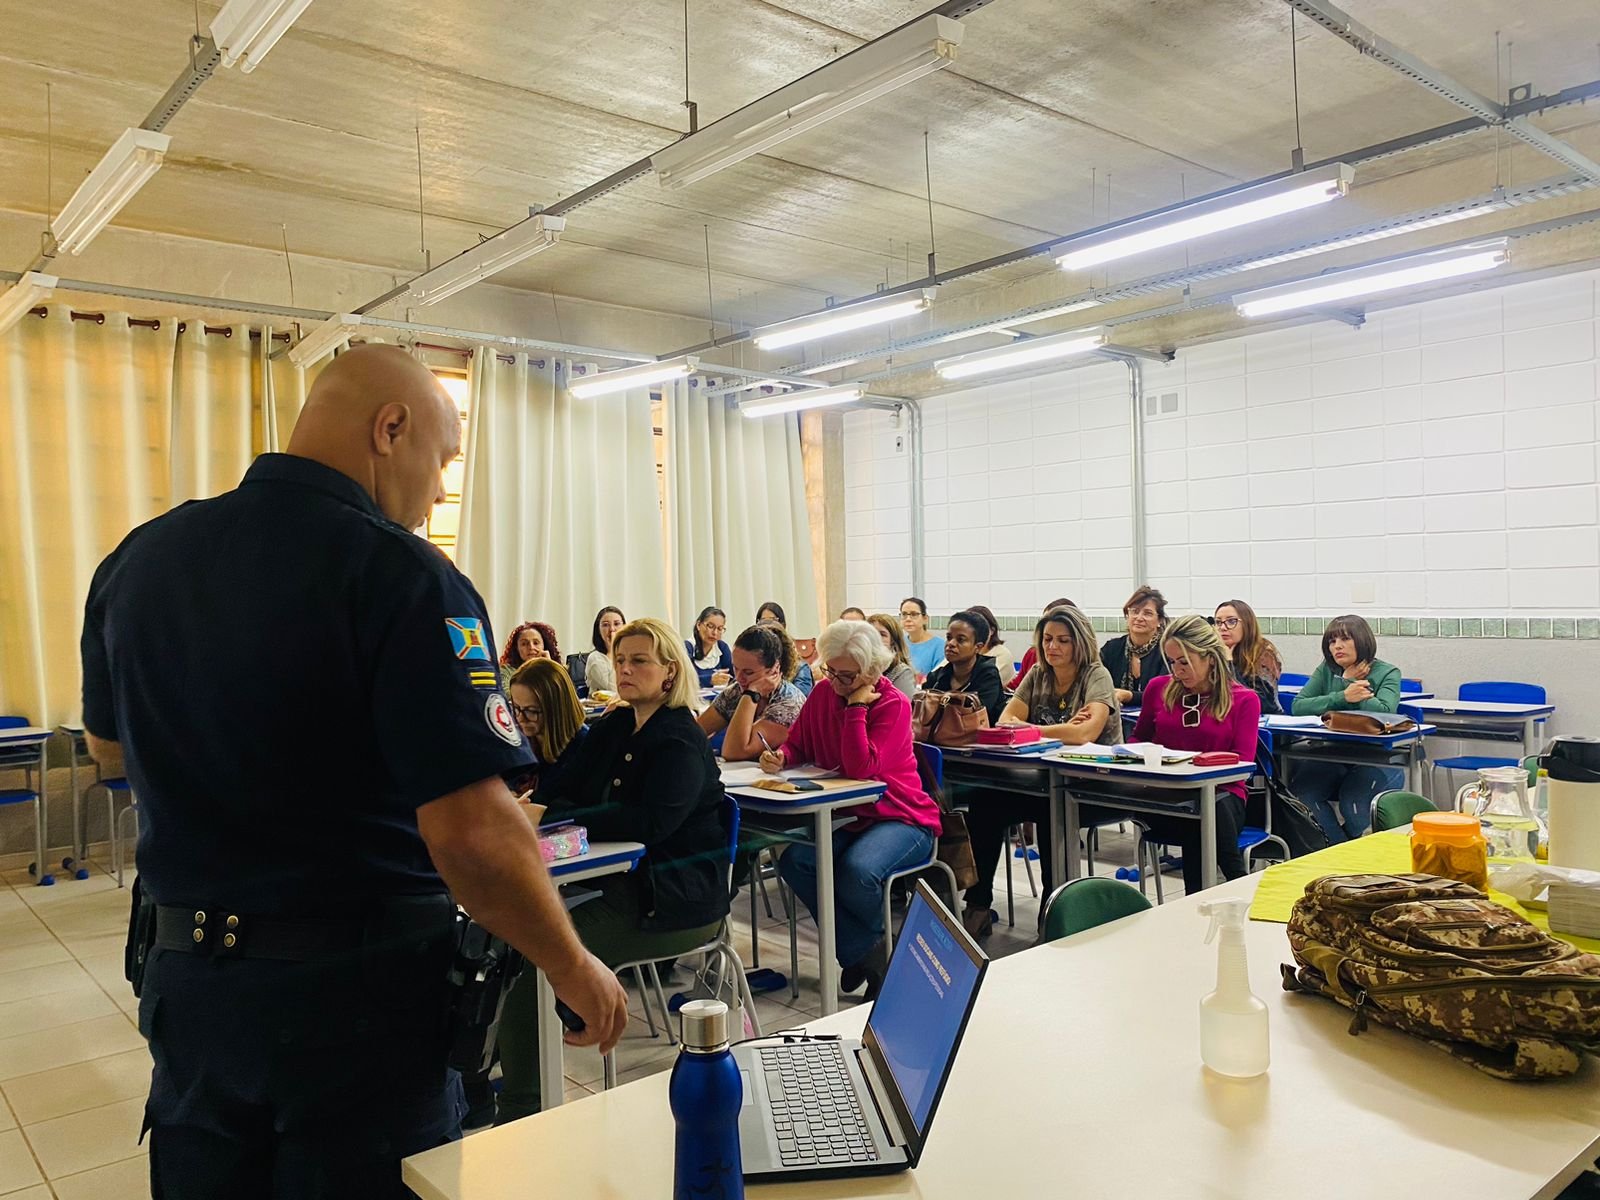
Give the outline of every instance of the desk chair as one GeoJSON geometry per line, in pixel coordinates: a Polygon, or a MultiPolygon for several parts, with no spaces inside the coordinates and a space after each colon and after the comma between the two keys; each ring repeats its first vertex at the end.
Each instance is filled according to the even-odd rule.
{"type": "MultiPolygon", "coordinates": [[[[41,828],[41,803],[48,782],[41,777],[35,785],[34,775],[40,765],[40,750],[37,745],[0,747],[0,771],[19,770],[23,772],[23,788],[0,788],[0,807],[16,804],[30,804],[32,808],[37,841],[35,861],[29,865],[29,874],[36,875],[38,886],[53,886],[56,877],[47,870],[44,843],[47,839],[47,832],[41,828]]],[[[21,729],[31,726],[30,720],[22,716],[0,716],[0,729],[21,729]]]]}
{"type": "Polygon", "coordinates": [[[566,655],[564,664],[578,694],[580,698],[588,696],[588,689],[586,683],[586,669],[588,654],[584,653],[566,655]]]}
{"type": "Polygon", "coordinates": [[[108,835],[113,869],[119,888],[123,887],[126,856],[124,849],[124,823],[130,816],[133,820],[135,841],[137,837],[138,823],[137,800],[126,777],[102,777],[96,764],[97,779],[83,791],[83,800],[86,808],[90,797],[97,788],[104,791],[107,805],[108,835]],[[126,797],[127,805],[119,811],[117,807],[118,796],[126,797]]]}
{"type": "Polygon", "coordinates": [[[1399,828],[1409,823],[1419,813],[1436,811],[1436,807],[1432,801],[1416,793],[1395,789],[1379,793],[1374,799],[1372,811],[1372,828],[1374,833],[1399,828]]]}
{"type": "MultiPolygon", "coordinates": [[[[1546,690],[1541,686],[1527,683],[1504,681],[1475,681],[1461,684],[1458,690],[1458,700],[1510,704],[1542,704],[1546,702],[1546,690]]],[[[1440,767],[1446,770],[1446,783],[1452,809],[1455,788],[1453,778],[1456,770],[1473,771],[1494,767],[1521,765],[1518,758],[1480,755],[1460,755],[1431,760],[1429,764],[1429,794],[1437,796],[1436,772],[1440,767]]],[[[1460,729],[1455,735],[1462,740],[1486,741],[1505,740],[1521,741],[1519,735],[1492,729],[1468,729],[1460,729]]],[[[1453,736],[1446,731],[1443,736],[1453,736]]]]}
{"type": "Polygon", "coordinates": [[[1151,910],[1152,905],[1143,894],[1128,884],[1104,877],[1086,876],[1059,885],[1045,901],[1041,912],[1037,944],[1043,944],[1108,923],[1134,913],[1151,910]]]}
{"type": "MultiPolygon", "coordinates": [[[[713,997],[720,995],[724,987],[730,984],[735,989],[756,1037],[761,1037],[760,1023],[746,978],[743,964],[733,945],[731,919],[725,917],[715,938],[683,953],[703,956],[704,962],[697,973],[704,982],[716,963],[715,987],[707,983],[713,997]]],[[[728,864],[725,878],[730,898],[733,893],[733,868],[739,845],[740,809],[733,797],[723,796],[720,815],[728,836],[728,864]]],[[[624,970],[646,971],[651,978],[670,1042],[677,1044],[656,963],[658,958],[620,964],[616,969],[619,974],[624,970]]],[[[608,1089],[616,1085],[615,1052],[604,1056],[604,1087],[608,1089]]]]}

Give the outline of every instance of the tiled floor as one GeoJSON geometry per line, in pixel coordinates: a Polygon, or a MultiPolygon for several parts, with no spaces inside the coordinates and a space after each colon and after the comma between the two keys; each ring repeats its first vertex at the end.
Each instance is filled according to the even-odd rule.
{"type": "MultiPolygon", "coordinates": [[[[121,951],[126,929],[128,893],[100,870],[86,881],[63,880],[50,888],[36,888],[23,870],[0,874],[0,1198],[17,1200],[143,1200],[149,1195],[144,1147],[137,1140],[151,1064],[134,1019],[136,1003],[122,975],[121,951]]],[[[785,990],[756,997],[757,1014],[766,1033],[803,1023],[820,1015],[815,929],[808,917],[799,923],[799,997],[785,990]]],[[[650,1036],[642,997],[629,981],[632,1021],[618,1052],[619,1081],[624,1082],[670,1068],[675,1052],[664,1035],[650,1036]]],[[[1006,924],[1004,867],[996,879],[996,906],[1001,916],[984,948],[995,958],[1032,946],[1040,901],[1030,893],[1022,863],[1014,859],[1015,927],[1006,924]]],[[[789,973],[788,933],[775,884],[768,885],[774,916],[758,905],[760,964],[789,973]]],[[[566,1052],[567,1100],[578,1100],[602,1089],[601,1058],[591,1051],[566,1052]]],[[[1134,861],[1132,826],[1125,832],[1102,830],[1096,873],[1105,875],[1134,861]]],[[[734,907],[735,944],[750,966],[749,904],[743,895],[734,907]]],[[[1169,873],[1163,880],[1168,898],[1183,894],[1180,877],[1169,873]]],[[[689,971],[681,967],[667,991],[690,985],[689,971]]]]}

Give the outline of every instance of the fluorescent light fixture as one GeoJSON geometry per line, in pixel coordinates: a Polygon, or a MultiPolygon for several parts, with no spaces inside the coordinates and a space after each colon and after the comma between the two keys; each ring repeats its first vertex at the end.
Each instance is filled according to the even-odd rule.
{"type": "Polygon", "coordinates": [[[1095,328],[1070,331],[1045,337],[1031,338],[1005,346],[935,362],[935,369],[943,379],[955,380],[1093,353],[1106,345],[1105,329],[1095,328]]]}
{"type": "Polygon", "coordinates": [[[288,351],[289,359],[298,367],[305,368],[334,352],[338,347],[347,342],[360,326],[361,318],[356,314],[340,313],[332,316],[314,328],[288,351]]]}
{"type": "Polygon", "coordinates": [[[927,15],[862,46],[684,138],[651,157],[652,168],[665,188],[684,187],[852,110],[953,62],[965,28],[947,16],[927,15]]]}
{"type": "Polygon", "coordinates": [[[117,140],[74,193],[52,225],[51,230],[58,249],[77,255],[141,188],[162,164],[170,143],[169,135],[129,127],[117,140]]]}
{"type": "Polygon", "coordinates": [[[1358,245],[1424,230],[1480,216],[1509,207],[1504,201],[1489,200],[1463,209],[1433,215],[1284,252],[1263,258],[1252,258],[1248,264],[1250,270],[1258,269],[1309,256],[1328,253],[1358,245]]]}
{"type": "Polygon", "coordinates": [[[940,344],[989,333],[1005,334],[1017,339],[1026,335],[1017,331],[1016,326],[1029,324],[1098,306],[1099,300],[1085,299],[990,323],[981,326],[950,332],[926,344],[940,344]]]}
{"type": "Polygon", "coordinates": [[[1353,169],[1342,162],[1316,171],[1305,172],[1187,204],[1163,213],[1134,219],[1066,243],[1066,252],[1057,257],[1058,266],[1068,270],[1079,270],[1169,246],[1180,244],[1320,205],[1345,195],[1353,178],[1353,169]]]}
{"type": "Polygon", "coordinates": [[[568,389],[572,395],[580,399],[588,399],[651,384],[678,379],[694,373],[698,367],[698,360],[690,355],[604,372],[591,378],[570,383],[568,389]]]}
{"type": "Polygon", "coordinates": [[[909,293],[898,293],[838,307],[765,327],[754,334],[755,345],[761,350],[770,351],[846,332],[890,322],[925,310],[932,301],[935,289],[925,288],[909,293]]]}
{"type": "Polygon", "coordinates": [[[209,26],[224,67],[238,66],[244,74],[253,71],[313,0],[227,0],[209,26]]]}
{"type": "Polygon", "coordinates": [[[822,363],[809,367],[797,370],[792,373],[808,377],[824,374],[834,370],[859,364],[863,360],[858,357],[850,357],[822,363]]]}
{"type": "Polygon", "coordinates": [[[31,309],[51,296],[58,283],[57,277],[37,272],[25,272],[14,285],[0,295],[0,333],[4,333],[21,320],[31,309]]]}
{"type": "Polygon", "coordinates": [[[753,418],[841,405],[861,400],[866,395],[863,386],[857,383],[830,388],[803,390],[787,395],[753,399],[740,402],[739,409],[745,417],[753,418]]]}
{"type": "Polygon", "coordinates": [[[520,262],[556,244],[566,225],[566,218],[536,214],[473,247],[412,280],[408,286],[410,295],[423,305],[435,303],[520,262]]]}
{"type": "Polygon", "coordinates": [[[1317,276],[1235,295],[1236,310],[1244,317],[1268,316],[1301,309],[1319,307],[1495,269],[1508,261],[1508,242],[1503,238],[1437,251],[1400,257],[1351,269],[1329,271],[1317,276]]]}

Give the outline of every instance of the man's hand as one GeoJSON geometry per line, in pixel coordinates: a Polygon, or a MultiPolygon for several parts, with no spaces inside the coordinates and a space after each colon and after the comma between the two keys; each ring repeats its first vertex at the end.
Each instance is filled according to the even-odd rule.
{"type": "Polygon", "coordinates": [[[625,1031],[628,1018],[626,993],[616,975],[591,953],[585,951],[570,967],[559,974],[547,973],[552,988],[556,995],[584,1021],[585,1027],[582,1032],[564,1031],[564,1043],[575,1046],[597,1046],[601,1054],[611,1053],[625,1031]]]}

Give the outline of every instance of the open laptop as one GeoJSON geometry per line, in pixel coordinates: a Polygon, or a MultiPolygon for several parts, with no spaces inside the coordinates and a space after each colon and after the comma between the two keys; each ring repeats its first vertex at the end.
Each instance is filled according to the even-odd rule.
{"type": "Polygon", "coordinates": [[[916,1166],[989,961],[924,880],[919,881],[862,1039],[749,1043],[733,1049],[745,1083],[739,1133],[744,1177],[751,1182],[893,1173],[916,1166]]]}

